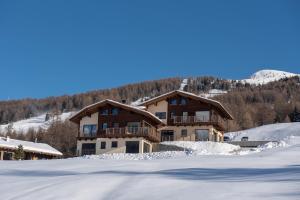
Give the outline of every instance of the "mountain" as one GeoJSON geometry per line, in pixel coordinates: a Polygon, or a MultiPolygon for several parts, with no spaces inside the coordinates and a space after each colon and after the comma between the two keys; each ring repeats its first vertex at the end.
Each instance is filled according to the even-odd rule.
{"type": "Polygon", "coordinates": [[[300,111],[300,84],[299,75],[287,72],[272,70],[261,70],[252,75],[249,79],[237,80],[229,80],[206,76],[200,77],[179,78],[179,77],[141,82],[142,83],[131,84],[111,89],[99,90],[73,95],[67,95],[56,97],[52,97],[41,99],[26,99],[0,102],[0,134],[13,125],[11,130],[19,132],[31,128],[35,129],[48,127],[51,122],[45,122],[45,113],[67,113],[74,112],[86,106],[106,98],[109,98],[117,101],[126,100],[128,104],[136,105],[148,99],[173,90],[182,89],[205,97],[214,99],[219,101],[230,110],[235,119],[234,121],[229,123],[229,130],[232,131],[246,129],[276,122],[290,122],[289,114],[297,107],[300,111]],[[292,78],[296,76],[299,78],[292,78]]]}
{"type": "Polygon", "coordinates": [[[276,70],[260,70],[252,75],[249,79],[245,79],[241,80],[242,83],[246,83],[258,85],[261,84],[266,84],[270,82],[277,81],[281,79],[289,78],[297,76],[300,77],[300,74],[296,74],[288,72],[276,70]]]}

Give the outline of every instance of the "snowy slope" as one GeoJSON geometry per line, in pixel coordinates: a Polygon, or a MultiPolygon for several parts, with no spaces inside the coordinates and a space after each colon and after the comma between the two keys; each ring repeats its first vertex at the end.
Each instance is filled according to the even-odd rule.
{"type": "Polygon", "coordinates": [[[228,93],[228,91],[216,89],[212,89],[210,90],[206,93],[201,93],[199,96],[207,98],[211,98],[216,96],[221,95],[228,93]]]}
{"type": "Polygon", "coordinates": [[[272,124],[254,128],[246,130],[234,132],[226,133],[225,135],[230,137],[232,140],[236,141],[240,141],[242,137],[246,136],[249,137],[249,140],[256,141],[262,140],[273,141],[284,141],[291,142],[294,140],[290,137],[300,137],[300,123],[296,122],[298,123],[284,123],[272,124]]]}
{"type": "MultiPolygon", "coordinates": [[[[26,132],[30,129],[32,129],[36,130],[40,128],[45,129],[47,129],[53,121],[55,119],[51,119],[47,121],[45,121],[46,117],[46,114],[44,114],[39,116],[30,118],[28,119],[22,120],[12,123],[12,127],[14,131],[19,132],[24,131],[22,132],[26,132]]],[[[70,117],[73,113],[74,112],[66,112],[68,113],[63,113],[60,115],[58,115],[58,118],[63,121],[64,121],[70,117]]],[[[11,124],[7,124],[3,125],[0,125],[0,131],[5,133],[10,125],[11,124]]]]}
{"type": "Polygon", "coordinates": [[[184,90],[185,88],[188,84],[188,79],[183,79],[183,80],[180,86],[179,90],[184,90]]]}
{"type": "Polygon", "coordinates": [[[245,79],[241,80],[242,83],[246,83],[259,85],[260,84],[264,84],[275,81],[285,78],[288,78],[296,76],[300,76],[299,74],[295,74],[293,73],[276,70],[260,70],[252,75],[249,79],[245,79]]]}
{"type": "Polygon", "coordinates": [[[71,159],[35,161],[0,161],[0,193],[1,199],[26,200],[38,199],[79,200],[95,200],[110,199],[119,200],[123,199],[134,200],[142,199],[146,200],[173,199],[203,199],[212,200],[217,199],[240,200],[258,200],[262,199],[267,200],[300,200],[299,186],[300,172],[300,149],[299,144],[285,148],[279,148],[254,154],[242,156],[202,156],[180,157],[169,159],[143,160],[108,160],[79,158],[71,159]]]}

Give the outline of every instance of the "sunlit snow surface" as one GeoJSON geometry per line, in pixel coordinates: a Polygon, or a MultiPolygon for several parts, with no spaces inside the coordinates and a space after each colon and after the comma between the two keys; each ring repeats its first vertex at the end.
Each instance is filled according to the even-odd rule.
{"type": "MultiPolygon", "coordinates": [[[[174,142],[168,144],[184,147],[186,151],[180,152],[164,152],[149,154],[116,154],[84,157],[60,160],[20,161],[0,161],[0,199],[28,200],[37,199],[41,200],[48,199],[78,200],[121,199],[133,200],[138,199],[211,199],[250,200],[256,199],[277,200],[300,200],[300,139],[286,131],[287,136],[292,142],[269,143],[261,147],[251,150],[241,150],[238,146],[208,142],[174,142]]],[[[297,126],[296,123],[290,126],[297,126]]]]}
{"type": "Polygon", "coordinates": [[[260,84],[264,84],[282,79],[286,78],[290,78],[296,76],[300,77],[300,75],[298,74],[276,70],[260,70],[252,75],[249,79],[245,79],[241,80],[242,83],[246,83],[258,85],[260,84]]]}

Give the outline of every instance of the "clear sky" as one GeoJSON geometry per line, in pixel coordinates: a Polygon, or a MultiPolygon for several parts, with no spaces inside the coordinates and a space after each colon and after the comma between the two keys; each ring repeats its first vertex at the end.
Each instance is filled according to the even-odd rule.
{"type": "Polygon", "coordinates": [[[144,0],[129,1],[124,0],[94,1],[57,0],[43,1],[1,0],[0,5],[0,99],[5,100],[29,97],[36,98],[66,94],[72,94],[97,89],[114,87],[129,83],[176,76],[192,76],[211,75],[226,78],[237,79],[246,78],[259,69],[268,68],[300,73],[300,0],[253,0],[249,1],[233,0],[208,1],[144,0]]]}

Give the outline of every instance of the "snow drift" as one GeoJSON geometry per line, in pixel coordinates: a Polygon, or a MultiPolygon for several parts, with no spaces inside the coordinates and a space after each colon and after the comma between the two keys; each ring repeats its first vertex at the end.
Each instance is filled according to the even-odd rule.
{"type": "Polygon", "coordinates": [[[236,151],[240,150],[241,148],[238,146],[225,143],[211,142],[201,142],[181,141],[175,141],[173,142],[164,142],[161,144],[180,146],[178,147],[182,147],[188,151],[191,151],[193,154],[198,155],[230,155],[236,151]]]}
{"type": "Polygon", "coordinates": [[[225,135],[229,137],[234,141],[240,141],[242,137],[247,137],[252,141],[285,141],[288,143],[294,142],[296,141],[295,137],[300,137],[300,125],[299,121],[294,123],[282,123],[266,125],[246,130],[226,133],[225,135]]]}

